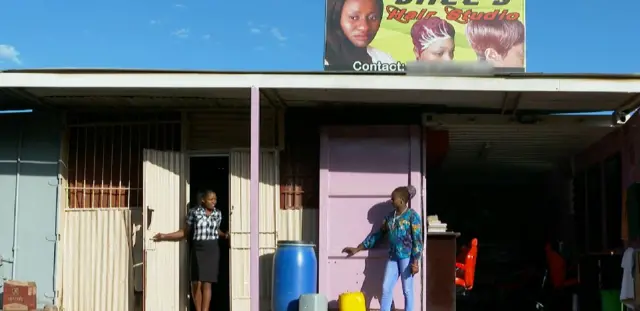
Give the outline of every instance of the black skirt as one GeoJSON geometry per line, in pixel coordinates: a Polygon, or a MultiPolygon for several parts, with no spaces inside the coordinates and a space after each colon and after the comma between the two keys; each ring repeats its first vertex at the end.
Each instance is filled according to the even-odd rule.
{"type": "Polygon", "coordinates": [[[198,281],[203,282],[214,283],[218,282],[220,255],[218,240],[206,240],[202,241],[194,240],[191,247],[191,281],[194,282],[198,281]]]}

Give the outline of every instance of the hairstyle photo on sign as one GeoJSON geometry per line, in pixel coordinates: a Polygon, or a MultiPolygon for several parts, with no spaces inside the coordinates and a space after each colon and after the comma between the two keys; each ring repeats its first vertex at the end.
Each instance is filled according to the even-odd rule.
{"type": "Polygon", "coordinates": [[[377,34],[380,27],[384,6],[383,0],[327,0],[325,56],[324,62],[325,68],[335,70],[353,70],[353,64],[357,62],[368,64],[379,62],[391,63],[395,61],[387,54],[369,45],[377,34]]]}
{"type": "Polygon", "coordinates": [[[478,21],[471,21],[467,24],[466,31],[466,35],[470,45],[476,54],[479,60],[483,60],[489,62],[495,67],[524,67],[524,61],[525,28],[523,23],[518,20],[511,21],[499,20],[482,20],[478,21]]]}
{"type": "Polygon", "coordinates": [[[411,36],[414,47],[415,56],[417,61],[450,61],[454,59],[455,45],[455,29],[451,23],[437,17],[423,19],[414,23],[411,29],[411,36]]]}
{"type": "Polygon", "coordinates": [[[407,63],[416,64],[427,62],[434,66],[440,63],[451,64],[475,62],[510,72],[524,72],[526,63],[525,30],[525,0],[428,1],[416,0],[327,0],[324,66],[327,71],[367,71],[371,72],[392,71],[405,71],[407,63]]]}

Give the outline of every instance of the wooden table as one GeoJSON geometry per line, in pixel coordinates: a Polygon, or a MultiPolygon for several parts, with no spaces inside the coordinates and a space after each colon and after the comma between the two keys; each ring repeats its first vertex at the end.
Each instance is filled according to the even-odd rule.
{"type": "Polygon", "coordinates": [[[426,299],[427,306],[426,311],[456,311],[455,267],[457,250],[456,239],[461,234],[453,232],[429,232],[427,235],[426,254],[427,258],[427,290],[426,299]]]}

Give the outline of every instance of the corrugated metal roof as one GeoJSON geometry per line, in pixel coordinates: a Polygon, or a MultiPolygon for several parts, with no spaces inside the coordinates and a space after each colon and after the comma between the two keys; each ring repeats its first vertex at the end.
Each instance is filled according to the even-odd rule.
{"type": "MultiPolygon", "coordinates": [[[[221,89],[217,90],[203,89],[113,89],[106,88],[100,89],[73,88],[65,89],[40,88],[33,88],[28,91],[43,102],[49,105],[61,107],[90,108],[119,107],[139,108],[150,107],[158,108],[162,107],[169,108],[199,108],[247,106],[250,98],[248,90],[232,89],[221,89]]],[[[270,101],[262,94],[261,103],[268,106],[270,101]]]]}
{"type": "MultiPolygon", "coordinates": [[[[531,110],[561,112],[616,110],[640,98],[638,94],[616,93],[536,92],[460,91],[420,91],[368,90],[364,92],[340,89],[327,90],[315,89],[295,90],[285,89],[283,90],[266,90],[262,91],[261,103],[266,104],[294,106],[310,106],[323,104],[380,105],[426,105],[443,110],[468,109],[487,109],[496,111],[517,109],[521,111],[531,110]]],[[[80,107],[175,107],[183,108],[216,107],[227,105],[248,105],[250,97],[248,90],[236,89],[162,89],[54,88],[28,88],[34,98],[53,106],[80,107]]]]}
{"type": "MultiPolygon", "coordinates": [[[[459,122],[444,126],[449,132],[449,149],[444,165],[447,169],[472,166],[476,167],[523,167],[544,169],[553,167],[563,160],[567,160],[597,141],[617,127],[611,126],[611,118],[607,116],[553,116],[533,124],[525,124],[515,121],[498,122],[485,120],[487,122],[459,122]]],[[[500,117],[493,117],[484,118],[495,120],[500,117]]]]}
{"type": "Polygon", "coordinates": [[[613,129],[602,127],[568,127],[560,129],[537,126],[458,126],[450,128],[450,148],[445,165],[492,165],[508,166],[512,165],[523,166],[552,167],[561,160],[571,157],[609,133],[613,129]]]}
{"type": "Polygon", "coordinates": [[[39,105],[31,99],[25,96],[23,93],[16,89],[12,89],[0,88],[0,109],[4,110],[11,109],[23,109],[26,107],[31,107],[39,105]]]}

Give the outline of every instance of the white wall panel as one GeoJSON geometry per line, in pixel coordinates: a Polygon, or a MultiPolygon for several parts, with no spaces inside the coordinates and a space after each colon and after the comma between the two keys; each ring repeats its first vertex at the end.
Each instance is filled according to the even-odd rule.
{"type": "MultiPolygon", "coordinates": [[[[231,211],[230,220],[231,242],[230,260],[231,278],[231,303],[233,311],[250,310],[250,266],[249,262],[250,230],[250,151],[231,151],[230,156],[230,171],[231,211]]],[[[277,222],[279,203],[279,162],[276,152],[262,151],[260,162],[260,283],[260,291],[261,309],[266,310],[270,309],[270,304],[273,254],[276,247],[277,222]]]]}
{"type": "Polygon", "coordinates": [[[84,210],[74,209],[64,211],[64,230],[61,236],[64,265],[61,272],[62,276],[61,307],[66,311],[84,311],[88,310],[103,311],[126,311],[133,310],[133,285],[131,281],[132,272],[130,244],[130,210],[116,209],[84,210]]]}

